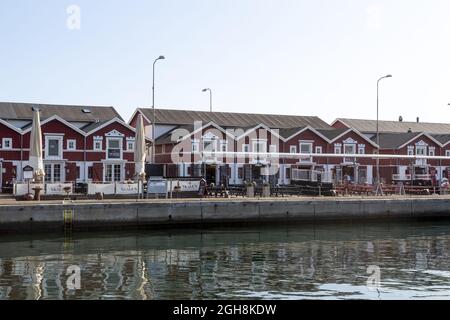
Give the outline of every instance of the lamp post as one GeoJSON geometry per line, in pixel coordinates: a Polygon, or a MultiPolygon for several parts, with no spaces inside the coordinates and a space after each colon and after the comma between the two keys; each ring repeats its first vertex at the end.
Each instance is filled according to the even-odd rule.
{"type": "Polygon", "coordinates": [[[164,60],[165,58],[164,56],[160,56],[154,61],[153,66],[153,76],[152,95],[152,118],[153,116],[152,123],[152,143],[153,147],[152,154],[152,164],[156,163],[155,162],[155,153],[156,149],[155,142],[156,142],[155,135],[155,124],[156,126],[155,119],[156,119],[155,114],[155,65],[158,60],[164,60]]]}
{"type": "MultiPolygon", "coordinates": [[[[379,139],[379,84],[381,80],[386,78],[390,78],[393,76],[389,74],[378,79],[377,84],[377,113],[376,130],[377,150],[377,154],[381,153],[380,152],[379,139]]],[[[376,161],[377,169],[377,186],[381,185],[380,184],[380,172],[379,163],[379,159],[377,156],[377,163],[376,161]]],[[[377,193],[378,191],[378,186],[377,188],[377,193]]]]}
{"type": "Polygon", "coordinates": [[[210,112],[212,112],[212,90],[210,88],[206,88],[202,90],[202,92],[206,92],[209,91],[210,95],[210,112]]]}

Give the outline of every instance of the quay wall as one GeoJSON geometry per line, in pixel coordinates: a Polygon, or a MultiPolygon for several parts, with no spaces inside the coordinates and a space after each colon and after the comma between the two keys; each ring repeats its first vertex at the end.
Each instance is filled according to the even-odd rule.
{"type": "Polygon", "coordinates": [[[450,196],[429,196],[427,197],[407,197],[365,198],[361,197],[341,198],[252,199],[212,199],[202,200],[198,199],[170,200],[113,201],[85,202],[54,202],[0,204],[0,231],[14,231],[18,230],[41,231],[53,229],[96,229],[138,227],[174,227],[188,225],[198,225],[240,223],[303,222],[317,223],[324,221],[339,221],[405,219],[450,218],[450,196]]]}

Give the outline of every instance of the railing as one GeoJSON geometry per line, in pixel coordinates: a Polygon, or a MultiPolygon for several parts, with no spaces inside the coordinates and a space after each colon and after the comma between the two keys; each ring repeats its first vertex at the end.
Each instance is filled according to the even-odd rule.
{"type": "Polygon", "coordinates": [[[332,175],[331,172],[319,171],[315,170],[297,169],[292,169],[291,178],[291,180],[298,181],[306,181],[317,182],[320,175],[321,179],[321,182],[327,183],[331,183],[332,179],[332,175]]]}
{"type": "Polygon", "coordinates": [[[427,174],[415,174],[414,177],[413,181],[414,180],[431,180],[431,175],[427,174]]]}

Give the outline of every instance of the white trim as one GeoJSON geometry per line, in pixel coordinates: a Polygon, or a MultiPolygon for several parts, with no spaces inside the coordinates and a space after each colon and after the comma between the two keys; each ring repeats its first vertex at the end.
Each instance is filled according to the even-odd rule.
{"type": "Polygon", "coordinates": [[[250,129],[246,131],[241,135],[237,137],[233,137],[237,140],[239,140],[260,128],[262,128],[266,130],[272,134],[272,135],[276,135],[275,136],[283,141],[284,141],[283,137],[277,132],[264,124],[261,123],[250,129]]]}
{"type": "Polygon", "coordinates": [[[373,146],[377,148],[378,148],[378,145],[372,141],[367,137],[363,134],[361,133],[357,130],[353,128],[350,128],[344,132],[333,139],[329,142],[331,143],[335,141],[349,133],[352,132],[356,133],[358,135],[368,142],[373,146]]]}
{"type": "Polygon", "coordinates": [[[126,145],[126,151],[129,152],[134,152],[135,150],[135,141],[133,140],[128,140],[127,138],[126,145]],[[129,148],[129,144],[133,145],[132,146],[132,148],[129,148]]]}
{"type": "Polygon", "coordinates": [[[146,121],[150,123],[149,124],[153,125],[154,124],[150,121],[151,120],[147,118],[142,111],[142,108],[137,108],[133,113],[129,121],[128,120],[128,125],[131,125],[131,123],[134,118],[137,114],[138,113],[140,113],[142,115],[143,119],[148,120],[146,121]]]}
{"type": "MultiPolygon", "coordinates": [[[[59,115],[54,115],[46,119],[41,122],[41,126],[43,126],[45,124],[54,120],[56,120],[60,122],[70,128],[79,133],[83,136],[85,136],[85,132],[80,129],[74,125],[58,116],[59,115]]],[[[32,126],[22,132],[25,134],[32,131],[32,126]]]]}
{"type": "Polygon", "coordinates": [[[322,154],[323,152],[323,147],[321,146],[315,146],[315,153],[318,154],[322,154]],[[317,151],[320,150],[320,152],[317,151]]]}
{"type": "Polygon", "coordinates": [[[4,124],[4,125],[20,134],[23,134],[23,131],[21,129],[14,126],[6,121],[2,119],[0,119],[0,123],[4,124]]]}
{"type": "Polygon", "coordinates": [[[86,136],[89,136],[98,131],[102,129],[115,122],[116,122],[124,126],[130,130],[134,132],[135,132],[135,128],[126,123],[117,117],[114,118],[108,121],[96,128],[86,133],[86,136]]]}
{"type": "Polygon", "coordinates": [[[431,140],[439,146],[442,147],[444,147],[444,145],[443,145],[435,139],[430,135],[426,133],[419,133],[411,139],[410,140],[399,147],[396,149],[401,149],[408,145],[412,142],[418,138],[423,135],[431,140]]]}

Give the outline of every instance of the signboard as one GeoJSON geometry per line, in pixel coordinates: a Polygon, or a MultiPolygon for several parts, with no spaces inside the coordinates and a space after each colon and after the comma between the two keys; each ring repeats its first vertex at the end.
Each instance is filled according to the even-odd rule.
{"type": "Polygon", "coordinates": [[[23,178],[26,179],[33,179],[33,173],[34,169],[30,166],[28,165],[23,168],[23,178]]]}
{"type": "Polygon", "coordinates": [[[73,193],[72,192],[72,187],[73,187],[71,183],[61,183],[53,184],[47,183],[46,186],[46,194],[49,195],[65,195],[67,194],[65,190],[63,189],[68,188],[70,188],[69,194],[73,193]]]}
{"type": "Polygon", "coordinates": [[[178,181],[174,180],[173,182],[172,180],[172,191],[175,191],[175,187],[179,186],[178,191],[179,192],[198,192],[200,187],[200,181],[178,181]]]}
{"type": "Polygon", "coordinates": [[[133,183],[129,184],[123,183],[116,183],[116,194],[136,194],[138,193],[140,188],[138,183],[133,183]]]}
{"type": "Polygon", "coordinates": [[[89,183],[88,186],[88,194],[91,195],[98,193],[102,193],[106,195],[111,195],[115,194],[115,185],[114,183],[106,184],[99,184],[89,183]]]}
{"type": "Polygon", "coordinates": [[[168,190],[168,185],[166,180],[152,180],[151,178],[148,182],[147,187],[149,195],[150,194],[166,194],[168,190]]]}

